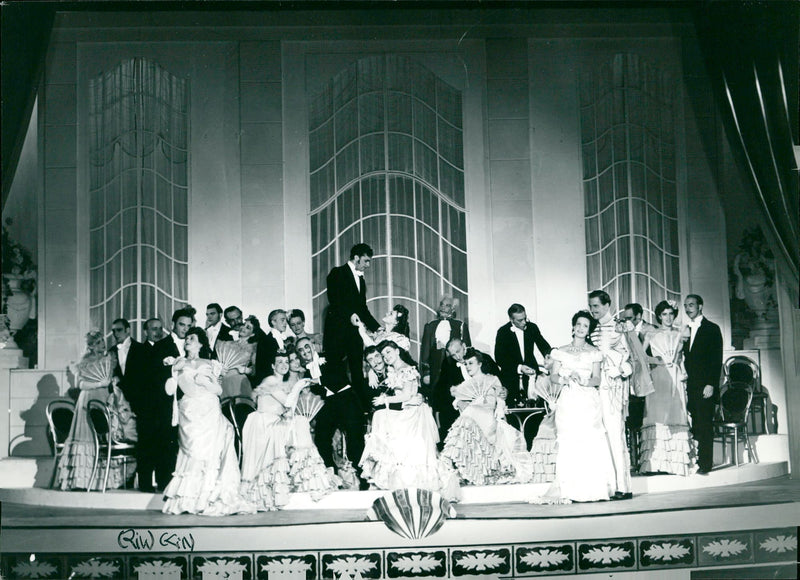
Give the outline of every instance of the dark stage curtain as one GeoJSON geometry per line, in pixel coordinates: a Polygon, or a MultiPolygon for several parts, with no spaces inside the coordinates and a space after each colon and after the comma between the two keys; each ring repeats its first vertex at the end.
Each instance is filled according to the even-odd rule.
{"type": "Polygon", "coordinates": [[[730,145],[740,169],[744,172],[745,182],[750,184],[758,206],[762,210],[765,223],[769,225],[779,258],[783,258],[796,281],[800,270],[800,229],[798,225],[798,173],[793,146],[798,144],[798,26],[800,20],[800,4],[796,2],[772,0],[739,2],[714,1],[702,3],[695,11],[695,24],[700,44],[730,145]]]}

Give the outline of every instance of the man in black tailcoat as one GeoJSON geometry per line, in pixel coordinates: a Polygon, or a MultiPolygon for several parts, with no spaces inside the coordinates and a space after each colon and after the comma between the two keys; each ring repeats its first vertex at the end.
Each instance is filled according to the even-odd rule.
{"type": "Polygon", "coordinates": [[[351,248],[350,257],[347,263],[333,268],[327,276],[327,290],[328,306],[324,324],[323,349],[330,361],[345,359],[350,373],[350,384],[356,388],[362,404],[366,404],[369,396],[363,374],[363,342],[355,323],[360,319],[369,331],[375,332],[380,326],[367,307],[367,291],[364,272],[370,265],[373,254],[372,248],[368,244],[358,243],[351,248]]]}
{"type": "Polygon", "coordinates": [[[495,359],[500,368],[500,378],[501,382],[508,392],[507,405],[513,407],[526,402],[529,380],[535,380],[539,370],[538,363],[534,355],[534,347],[537,347],[543,356],[547,356],[552,349],[550,345],[543,337],[537,325],[529,321],[524,306],[514,303],[508,309],[509,322],[498,329],[495,342],[495,359]]]}
{"type": "Polygon", "coordinates": [[[713,464],[713,419],[716,405],[719,399],[719,386],[721,373],[723,344],[720,327],[703,316],[703,299],[699,295],[689,294],[684,301],[684,308],[689,320],[683,337],[685,341],[683,347],[685,369],[687,374],[687,406],[692,422],[692,433],[698,444],[698,473],[704,475],[711,471],[713,464]]]}

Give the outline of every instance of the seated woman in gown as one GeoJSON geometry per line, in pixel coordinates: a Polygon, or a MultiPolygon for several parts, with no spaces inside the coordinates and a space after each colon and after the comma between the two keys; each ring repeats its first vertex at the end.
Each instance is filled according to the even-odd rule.
{"type": "Polygon", "coordinates": [[[602,420],[600,395],[598,389],[602,356],[599,350],[586,340],[597,323],[588,311],[580,311],[572,317],[573,340],[569,343],[550,352],[553,361],[551,380],[561,385],[555,408],[557,450],[555,478],[545,496],[532,499],[531,503],[564,503],[606,500],[613,496],[616,488],[614,471],[605,429],[602,420]]]}
{"type": "MultiPolygon", "coordinates": [[[[101,457],[93,482],[91,478],[95,453],[93,432],[89,423],[88,406],[90,400],[99,400],[107,404],[112,417],[110,428],[116,432],[117,439],[131,442],[136,440],[135,417],[117,384],[119,379],[112,374],[117,364],[115,356],[107,352],[105,340],[99,331],[93,331],[86,334],[87,350],[79,363],[70,365],[70,371],[75,379],[75,386],[79,391],[72,423],[65,444],[65,449],[59,460],[55,481],[62,490],[100,488],[105,465],[101,457]]],[[[113,457],[107,487],[112,489],[121,487],[129,476],[135,474],[136,464],[123,465],[120,459],[113,457]]]]}
{"type": "Polygon", "coordinates": [[[221,398],[236,396],[252,397],[252,386],[250,380],[255,371],[256,349],[256,331],[260,329],[258,319],[251,315],[246,318],[240,326],[238,339],[234,341],[226,341],[218,342],[216,346],[217,356],[224,366],[225,370],[221,377],[222,393],[221,398]],[[238,363],[234,365],[229,364],[230,359],[238,363]]]}
{"type": "Polygon", "coordinates": [[[174,395],[179,387],[184,396],[178,401],[179,452],[173,477],[164,492],[163,513],[179,514],[185,512],[203,515],[220,515],[255,512],[255,507],[244,500],[239,493],[240,471],[234,445],[234,428],[222,413],[219,396],[222,391],[219,381],[220,362],[209,360],[211,353],[205,331],[198,327],[193,327],[187,332],[184,346],[186,355],[177,359],[172,366],[172,376],[165,385],[166,394],[174,395]]]}
{"type": "Polygon", "coordinates": [[[249,415],[244,425],[242,439],[242,472],[241,491],[246,498],[255,503],[260,511],[276,510],[286,505],[292,492],[309,492],[314,500],[320,499],[338,487],[338,478],[326,467],[313,442],[308,418],[295,412],[299,394],[311,384],[309,379],[290,381],[290,355],[279,350],[272,365],[272,373],[254,391],[258,406],[257,411],[249,415]]]}
{"type": "Polygon", "coordinates": [[[394,342],[388,340],[380,343],[378,348],[387,367],[386,385],[389,390],[373,398],[374,412],[371,430],[365,439],[365,447],[360,464],[362,475],[373,488],[391,490],[415,487],[437,492],[451,500],[458,496],[458,486],[451,473],[442,472],[437,456],[438,430],[430,408],[419,393],[420,376],[415,363],[408,353],[394,342]]]}
{"type": "Polygon", "coordinates": [[[469,484],[480,485],[510,482],[521,483],[530,481],[533,475],[533,462],[522,433],[506,422],[505,390],[496,375],[488,373],[493,367],[485,354],[470,347],[464,357],[465,369],[469,378],[459,385],[451,388],[455,406],[460,413],[448,432],[441,455],[453,463],[461,479],[469,484]]]}
{"type": "Polygon", "coordinates": [[[685,395],[685,384],[686,376],[682,363],[682,347],[681,332],[672,327],[678,310],[675,306],[663,300],[655,307],[655,315],[660,327],[645,336],[643,346],[646,352],[649,346],[652,355],[649,359],[654,392],[646,396],[644,416],[640,437],[639,472],[644,473],[660,472],[687,476],[696,468],[689,427],[685,395]]]}

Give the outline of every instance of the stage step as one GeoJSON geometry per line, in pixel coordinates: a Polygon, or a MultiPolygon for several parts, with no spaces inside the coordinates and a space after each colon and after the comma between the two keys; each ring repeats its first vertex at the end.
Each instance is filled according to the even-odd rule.
{"type": "MultiPolygon", "coordinates": [[[[160,510],[164,499],[159,495],[123,490],[110,490],[105,493],[95,492],[68,492],[38,488],[18,488],[0,489],[0,501],[40,506],[130,510],[160,510]]],[[[632,478],[633,495],[715,487],[771,479],[788,474],[788,463],[783,461],[774,463],[744,464],[739,466],[716,469],[706,476],[696,475],[685,477],[669,475],[637,476],[632,478]]],[[[459,505],[471,505],[501,503],[527,503],[530,499],[543,495],[549,486],[546,482],[534,484],[511,484],[488,486],[469,486],[462,488],[462,498],[459,505]]],[[[350,509],[367,510],[375,500],[387,492],[379,490],[363,491],[336,491],[315,503],[307,493],[294,493],[284,510],[334,510],[350,509]]]]}

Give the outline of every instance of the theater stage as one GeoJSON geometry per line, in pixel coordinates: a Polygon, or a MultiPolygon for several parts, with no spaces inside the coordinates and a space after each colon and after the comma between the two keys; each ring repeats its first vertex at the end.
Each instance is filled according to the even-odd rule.
{"type": "Polygon", "coordinates": [[[39,489],[2,489],[2,566],[4,578],[59,578],[76,577],[121,578],[356,578],[515,577],[601,573],[622,577],[634,571],[654,578],[725,577],[730,567],[740,577],[796,577],[797,527],[800,523],[800,482],[789,479],[785,462],[722,468],[705,477],[635,476],[633,500],[550,506],[528,504],[525,500],[547,488],[542,484],[465,488],[463,503],[456,504],[456,518],[447,520],[441,529],[426,538],[406,539],[389,530],[382,521],[366,521],[365,512],[380,492],[338,492],[317,505],[300,496],[284,511],[214,518],[187,515],[171,516],[160,514],[161,497],[133,492],[61,492],[39,489]]]}

